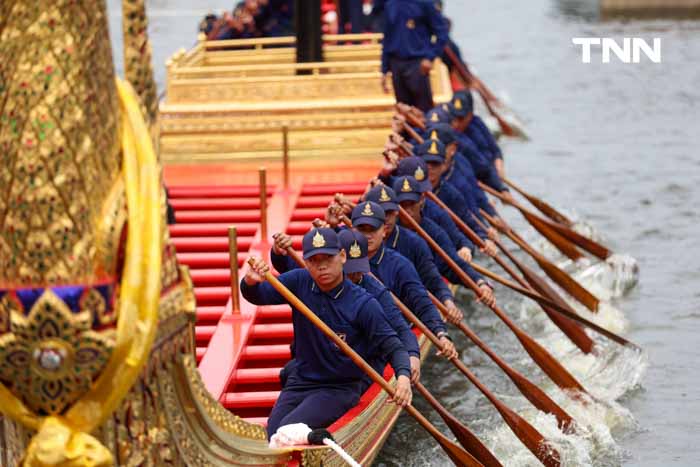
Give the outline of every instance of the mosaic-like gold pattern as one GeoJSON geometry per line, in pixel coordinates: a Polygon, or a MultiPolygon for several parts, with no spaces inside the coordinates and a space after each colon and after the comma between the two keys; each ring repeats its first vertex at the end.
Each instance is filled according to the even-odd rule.
{"type": "Polygon", "coordinates": [[[0,6],[0,102],[0,288],[36,284],[87,283],[98,273],[114,274],[116,255],[100,258],[94,236],[100,222],[104,201],[120,169],[120,152],[118,122],[118,106],[109,38],[104,6],[91,1],[53,0],[3,0],[0,6]],[[102,264],[106,258],[113,263],[102,264]]]}

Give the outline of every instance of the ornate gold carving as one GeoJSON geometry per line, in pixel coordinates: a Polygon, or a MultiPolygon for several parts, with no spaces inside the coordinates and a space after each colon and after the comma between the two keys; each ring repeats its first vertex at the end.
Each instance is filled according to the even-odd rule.
{"type": "Polygon", "coordinates": [[[94,237],[104,200],[119,171],[120,157],[117,116],[118,110],[105,9],[95,8],[92,2],[60,0],[54,2],[6,0],[0,8],[0,56],[4,58],[0,71],[0,116],[0,257],[0,285],[7,287],[46,283],[87,283],[99,267],[94,237]],[[89,20],[84,16],[90,10],[89,20]]]}
{"type": "MultiPolygon", "coordinates": [[[[85,310],[74,314],[63,301],[47,289],[36,302],[26,317],[10,307],[10,332],[0,336],[0,379],[17,397],[21,399],[33,410],[39,413],[58,414],[87,391],[108,360],[114,345],[113,330],[92,331],[93,320],[99,316],[99,310],[85,310]]],[[[96,303],[94,296],[84,303],[96,303]]]]}

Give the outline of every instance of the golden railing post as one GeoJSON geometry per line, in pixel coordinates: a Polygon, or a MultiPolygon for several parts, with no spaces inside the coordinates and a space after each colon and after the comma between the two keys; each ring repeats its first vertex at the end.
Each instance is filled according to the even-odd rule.
{"type": "Polygon", "coordinates": [[[236,227],[231,226],[228,228],[229,248],[230,282],[232,305],[233,314],[240,314],[239,288],[238,265],[237,231],[236,227]]]}
{"type": "Polygon", "coordinates": [[[267,244],[268,240],[267,229],[267,197],[266,174],[266,168],[262,166],[259,170],[259,179],[260,201],[260,224],[261,240],[263,244],[267,244]]]}
{"type": "Polygon", "coordinates": [[[288,190],[289,184],[289,151],[288,130],[288,126],[285,124],[282,128],[283,144],[283,185],[285,190],[288,190]]]}

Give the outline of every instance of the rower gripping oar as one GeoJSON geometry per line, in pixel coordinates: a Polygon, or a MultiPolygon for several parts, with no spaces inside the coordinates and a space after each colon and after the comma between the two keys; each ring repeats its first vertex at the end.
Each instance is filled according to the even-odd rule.
{"type": "MultiPolygon", "coordinates": [[[[516,325],[497,305],[489,307],[513,332],[531,357],[554,382],[564,390],[579,391],[583,393],[588,393],[579,382],[546,350],[531,337],[516,325]]],[[[419,234],[428,244],[448,265],[460,278],[463,284],[479,296],[481,292],[476,284],[444,251],[403,208],[399,206],[400,217],[411,226],[412,230],[419,234]]]]}
{"type": "Polygon", "coordinates": [[[568,227],[572,227],[573,223],[570,219],[546,202],[528,193],[511,181],[505,177],[501,177],[504,182],[523,196],[533,205],[552,220],[568,227]]]}
{"type": "MultiPolygon", "coordinates": [[[[285,300],[308,319],[336,345],[359,367],[376,383],[393,398],[396,390],[381,376],[359,355],[329,327],[307,306],[268,271],[265,275],[265,279],[283,296],[285,300]]],[[[422,427],[428,431],[439,444],[454,463],[459,466],[483,466],[473,456],[451,441],[441,433],[411,404],[404,408],[422,427]]],[[[247,262],[252,266],[255,260],[252,256],[247,262]]]]}
{"type": "MultiPolygon", "coordinates": [[[[494,256],[494,260],[508,273],[522,285],[518,285],[474,263],[470,263],[476,271],[499,282],[516,291],[538,302],[542,309],[560,330],[584,353],[590,353],[594,345],[592,339],[576,324],[552,312],[551,308],[555,308],[559,311],[560,304],[554,302],[530,288],[524,280],[498,256],[494,256]]],[[[447,212],[455,223],[479,248],[485,244],[482,239],[438,197],[433,192],[426,192],[427,196],[446,212],[447,212]]],[[[478,217],[474,216],[475,221],[480,223],[478,217]]]]}

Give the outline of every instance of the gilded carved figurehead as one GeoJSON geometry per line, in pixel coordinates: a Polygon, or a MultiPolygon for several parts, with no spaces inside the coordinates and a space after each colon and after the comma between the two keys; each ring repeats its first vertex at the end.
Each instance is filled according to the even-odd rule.
{"type": "Polygon", "coordinates": [[[139,375],[155,334],[160,293],[163,232],[159,171],[149,129],[142,113],[146,107],[128,83],[116,82],[104,1],[89,0],[5,0],[0,3],[0,411],[37,434],[28,449],[25,465],[64,465],[61,456],[69,451],[98,459],[90,465],[109,465],[110,453],[90,434],[118,405],[139,375]]]}

